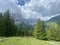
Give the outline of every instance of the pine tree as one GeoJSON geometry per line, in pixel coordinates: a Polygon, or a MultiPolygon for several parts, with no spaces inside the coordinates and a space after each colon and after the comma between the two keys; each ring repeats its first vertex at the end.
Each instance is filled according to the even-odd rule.
{"type": "Polygon", "coordinates": [[[34,33],[33,34],[35,38],[40,39],[46,39],[46,33],[45,26],[43,21],[41,21],[40,17],[37,21],[37,23],[35,25],[34,29],[34,33]]]}

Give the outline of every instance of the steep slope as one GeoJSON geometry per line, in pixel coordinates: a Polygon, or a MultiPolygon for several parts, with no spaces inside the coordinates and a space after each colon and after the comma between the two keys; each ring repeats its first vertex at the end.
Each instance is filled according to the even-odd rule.
{"type": "Polygon", "coordinates": [[[46,20],[46,24],[53,22],[56,22],[59,26],[60,24],[60,15],[55,17],[54,17],[47,21],[46,20]]]}

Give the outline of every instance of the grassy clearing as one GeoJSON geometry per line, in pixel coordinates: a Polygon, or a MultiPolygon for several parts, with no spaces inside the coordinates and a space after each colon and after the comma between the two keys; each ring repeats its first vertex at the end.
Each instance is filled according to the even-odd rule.
{"type": "Polygon", "coordinates": [[[3,41],[0,41],[0,45],[60,45],[60,42],[52,41],[50,41],[38,40],[34,38],[30,37],[29,38],[27,37],[22,37],[24,38],[18,37],[10,37],[8,38],[4,38],[3,41]]]}

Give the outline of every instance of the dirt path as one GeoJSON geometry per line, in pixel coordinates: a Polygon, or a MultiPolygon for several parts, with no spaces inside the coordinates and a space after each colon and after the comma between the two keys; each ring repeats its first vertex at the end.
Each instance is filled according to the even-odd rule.
{"type": "Polygon", "coordinates": [[[49,44],[54,45],[58,45],[54,42],[51,42],[47,41],[49,44]]]}

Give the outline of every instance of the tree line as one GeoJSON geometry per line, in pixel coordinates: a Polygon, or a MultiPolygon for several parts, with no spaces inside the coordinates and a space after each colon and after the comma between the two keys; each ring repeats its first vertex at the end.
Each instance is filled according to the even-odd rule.
{"type": "Polygon", "coordinates": [[[34,29],[33,36],[38,39],[45,40],[51,40],[60,41],[60,27],[57,23],[53,22],[49,23],[50,24],[45,25],[45,23],[39,18],[36,23],[34,29]]]}
{"type": "Polygon", "coordinates": [[[12,17],[8,9],[4,14],[0,13],[0,36],[10,37],[11,36],[21,36],[21,37],[25,36],[29,37],[27,36],[31,36],[37,39],[46,40],[53,40],[60,41],[60,27],[57,23],[53,22],[50,23],[46,25],[44,24],[46,23],[39,18],[36,22],[34,26],[27,24],[29,23],[27,23],[23,21],[19,23],[21,24],[15,25],[15,22],[13,17],[12,17]]]}
{"type": "Polygon", "coordinates": [[[4,37],[15,36],[31,36],[32,34],[32,29],[34,28],[30,28],[33,26],[27,24],[27,23],[23,21],[21,22],[19,23],[21,24],[16,25],[14,19],[11,15],[8,9],[4,14],[0,13],[0,36],[6,36],[4,37]]]}

